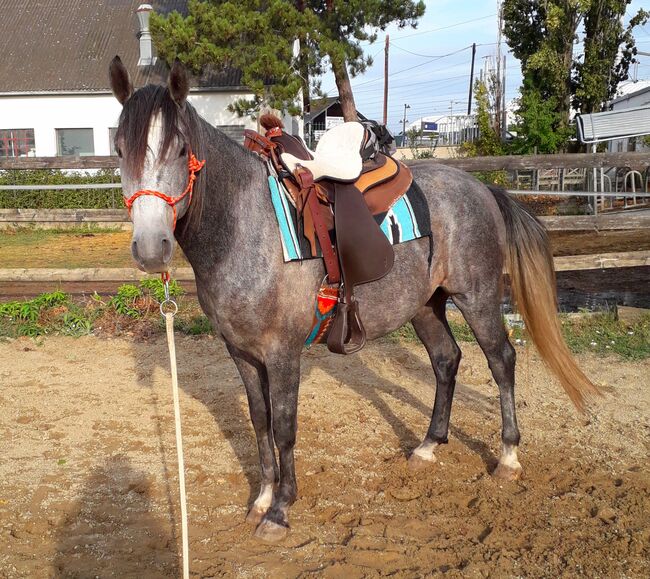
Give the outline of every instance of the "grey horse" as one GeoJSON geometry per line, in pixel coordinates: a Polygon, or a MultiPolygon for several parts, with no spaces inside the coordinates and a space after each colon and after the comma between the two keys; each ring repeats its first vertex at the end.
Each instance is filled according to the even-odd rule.
{"type": "MultiPolygon", "coordinates": [[[[134,91],[127,71],[117,56],[110,65],[111,89],[123,107],[116,136],[124,195],[130,200],[133,225],[132,254],[140,268],[150,273],[167,271],[173,255],[175,237],[194,270],[200,304],[229,351],[245,385],[252,423],[256,434],[261,467],[261,490],[246,519],[256,527],[255,536],[268,541],[282,540],[289,528],[288,510],[298,495],[294,464],[301,351],[311,328],[315,296],[325,273],[321,260],[285,263],[268,188],[267,171],[262,160],[205,122],[187,101],[189,85],[185,68],[178,62],[172,67],[167,87],[150,85],[134,91]],[[193,195],[180,195],[188,190],[188,163],[192,155],[207,162],[197,174],[193,195]]],[[[369,339],[380,337],[410,321],[429,354],[437,384],[430,428],[408,460],[414,469],[433,464],[435,448],[447,441],[452,401],[461,352],[447,324],[445,308],[448,297],[454,301],[473,331],[499,388],[502,419],[502,452],[494,476],[511,481],[521,475],[517,452],[520,436],[514,411],[515,354],[504,327],[500,309],[504,264],[510,274],[512,291],[534,343],[578,409],[599,391],[577,367],[562,339],[556,312],[555,276],[547,236],[541,224],[500,190],[490,189],[466,173],[431,162],[412,165],[413,177],[427,198],[433,234],[433,265],[428,238],[395,245],[395,266],[385,278],[356,289],[369,339]]]]}

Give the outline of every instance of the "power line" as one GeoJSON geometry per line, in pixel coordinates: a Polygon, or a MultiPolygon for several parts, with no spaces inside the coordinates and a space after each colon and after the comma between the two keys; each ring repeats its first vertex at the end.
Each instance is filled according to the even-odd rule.
{"type": "Polygon", "coordinates": [[[403,48],[397,45],[394,42],[390,42],[391,46],[400,50],[404,52],[415,56],[433,59],[439,59],[444,57],[446,55],[426,55],[418,53],[413,52],[403,48]]]}
{"type": "Polygon", "coordinates": [[[449,25],[442,27],[437,28],[424,31],[420,31],[405,35],[398,36],[398,39],[409,38],[409,37],[437,32],[464,25],[492,18],[497,15],[494,13],[485,16],[449,25]]]}
{"type": "MultiPolygon", "coordinates": [[[[465,21],[455,23],[442,27],[431,29],[426,30],[422,30],[408,34],[402,35],[394,35],[394,38],[400,39],[418,35],[426,34],[440,31],[452,28],[461,26],[479,21],[485,20],[496,16],[496,14],[491,14],[485,16],[465,21]]],[[[363,41],[359,44],[367,44],[369,45],[374,44],[369,41],[363,41]]],[[[381,41],[383,42],[385,38],[382,38],[381,41]]],[[[379,41],[376,38],[374,42],[379,41]]]]}
{"type": "MultiPolygon", "coordinates": [[[[463,79],[467,79],[467,74],[458,75],[449,77],[437,78],[411,83],[394,85],[391,89],[391,92],[395,92],[408,87],[418,86],[443,82],[450,80],[463,79]]],[[[354,91],[355,94],[368,94],[377,90],[376,86],[354,91]]],[[[440,72],[462,66],[462,64],[458,64],[452,66],[434,70],[429,72],[440,72]]],[[[519,69],[519,64],[515,64],[507,67],[507,70],[512,70],[519,69]]]]}
{"type": "MultiPolygon", "coordinates": [[[[465,47],[449,53],[444,55],[438,56],[427,61],[395,72],[388,75],[390,77],[424,66],[434,61],[454,55],[462,52],[471,48],[471,45],[465,47]]],[[[357,87],[366,85],[375,82],[383,80],[383,77],[377,77],[377,78],[368,80],[361,83],[353,84],[352,87],[353,91],[357,87]]]]}

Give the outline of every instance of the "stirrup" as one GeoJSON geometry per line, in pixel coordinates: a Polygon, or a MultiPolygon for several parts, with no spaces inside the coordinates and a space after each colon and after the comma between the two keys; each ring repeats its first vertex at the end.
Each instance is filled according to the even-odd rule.
{"type": "Polygon", "coordinates": [[[363,348],[366,342],[366,333],[360,318],[358,308],[358,303],[352,298],[350,302],[340,301],[338,305],[338,309],[334,320],[331,325],[327,341],[328,349],[335,353],[348,355],[357,352],[363,348]]]}

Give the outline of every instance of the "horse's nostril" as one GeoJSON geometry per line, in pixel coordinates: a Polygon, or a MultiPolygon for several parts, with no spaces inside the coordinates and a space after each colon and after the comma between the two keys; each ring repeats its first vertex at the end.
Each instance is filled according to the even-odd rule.
{"type": "Polygon", "coordinates": [[[173,247],[171,240],[166,237],[162,239],[162,254],[164,263],[168,263],[171,259],[172,255],[173,247]]]}
{"type": "Polygon", "coordinates": [[[137,243],[134,239],[131,244],[131,250],[133,258],[137,261],[139,261],[139,258],[137,246],[137,243]]]}

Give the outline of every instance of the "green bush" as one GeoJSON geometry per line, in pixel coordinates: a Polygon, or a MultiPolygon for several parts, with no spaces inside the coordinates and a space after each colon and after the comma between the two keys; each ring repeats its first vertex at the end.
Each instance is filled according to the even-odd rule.
{"type": "Polygon", "coordinates": [[[137,307],[137,303],[143,296],[141,289],[135,285],[129,284],[124,284],[118,288],[117,294],[109,300],[109,305],[118,313],[133,318],[139,318],[142,314],[141,309],[137,307]]]}
{"type": "MultiPolygon", "coordinates": [[[[123,206],[121,189],[82,190],[42,190],[0,191],[0,208],[62,209],[73,208],[97,209],[118,208],[123,206]]],[[[93,172],[83,171],[65,171],[54,169],[32,170],[0,171],[0,185],[52,185],[75,184],[110,183],[119,183],[119,176],[117,170],[109,169],[101,169],[93,172]]]]}
{"type": "Polygon", "coordinates": [[[53,333],[77,336],[90,333],[92,326],[92,320],[88,317],[83,309],[71,303],[68,295],[60,291],[43,294],[31,300],[21,302],[16,301],[0,303],[0,335],[11,336],[30,336],[35,337],[53,333]]]}

